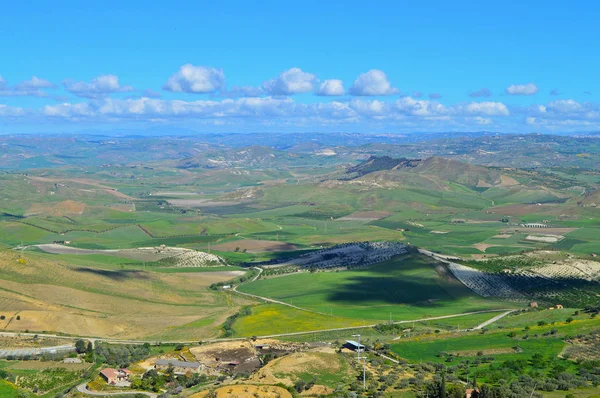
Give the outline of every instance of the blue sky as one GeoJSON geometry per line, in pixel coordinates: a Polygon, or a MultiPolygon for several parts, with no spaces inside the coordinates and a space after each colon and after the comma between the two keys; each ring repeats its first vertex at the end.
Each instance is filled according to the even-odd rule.
{"type": "Polygon", "coordinates": [[[444,131],[559,132],[597,130],[600,124],[599,86],[600,54],[598,42],[600,7],[597,2],[510,1],[498,2],[466,1],[384,1],[362,2],[306,1],[295,3],[281,1],[157,2],[34,2],[7,2],[0,13],[0,133],[126,129],[162,126],[191,128],[199,132],[238,131],[333,131],[382,132],[444,131]]]}

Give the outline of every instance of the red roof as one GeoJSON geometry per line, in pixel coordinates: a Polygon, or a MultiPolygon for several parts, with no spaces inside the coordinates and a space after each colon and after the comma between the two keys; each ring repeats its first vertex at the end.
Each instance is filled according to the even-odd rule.
{"type": "Polygon", "coordinates": [[[111,368],[107,368],[99,372],[107,378],[113,378],[117,377],[118,373],[119,372],[115,369],[111,368]]]}

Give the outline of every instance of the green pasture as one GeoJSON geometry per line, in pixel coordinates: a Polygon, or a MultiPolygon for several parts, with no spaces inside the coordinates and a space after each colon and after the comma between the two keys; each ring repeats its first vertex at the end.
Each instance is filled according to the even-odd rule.
{"type": "Polygon", "coordinates": [[[439,274],[434,263],[424,256],[410,255],[397,258],[362,269],[334,272],[303,273],[267,279],[262,279],[241,286],[238,290],[275,299],[323,314],[359,320],[369,323],[387,321],[391,316],[393,320],[409,320],[489,309],[514,308],[517,304],[485,299],[478,297],[456,280],[439,274]]]}

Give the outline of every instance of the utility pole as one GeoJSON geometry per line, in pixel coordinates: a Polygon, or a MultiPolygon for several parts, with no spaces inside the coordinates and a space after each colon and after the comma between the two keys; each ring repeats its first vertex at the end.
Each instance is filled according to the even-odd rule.
{"type": "Polygon", "coordinates": [[[361,358],[363,361],[364,359],[363,366],[363,389],[366,390],[366,356],[361,357],[360,352],[361,354],[361,346],[360,342],[361,336],[360,334],[354,334],[356,335],[352,335],[352,337],[357,337],[358,339],[357,356],[357,360],[360,365],[361,358]]]}
{"type": "Polygon", "coordinates": [[[366,390],[366,362],[367,358],[366,356],[362,357],[359,356],[358,358],[359,360],[359,364],[361,359],[363,360],[363,389],[366,390]]]}

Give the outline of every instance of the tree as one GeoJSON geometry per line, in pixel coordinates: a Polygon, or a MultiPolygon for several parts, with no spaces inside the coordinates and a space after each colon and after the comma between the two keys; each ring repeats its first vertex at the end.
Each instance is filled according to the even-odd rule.
{"type": "Polygon", "coordinates": [[[445,371],[442,375],[440,385],[440,392],[439,394],[440,398],[447,398],[446,381],[445,371]]]}
{"type": "Polygon", "coordinates": [[[304,390],[306,386],[306,382],[302,380],[298,380],[294,385],[294,389],[299,393],[303,391],[304,390]]]}
{"type": "Polygon", "coordinates": [[[181,351],[184,347],[184,345],[180,343],[175,346],[175,351],[181,351]]]}
{"type": "Polygon", "coordinates": [[[81,339],[78,339],[75,344],[75,348],[77,352],[77,353],[82,354],[87,352],[87,346],[85,341],[81,339]]]}

